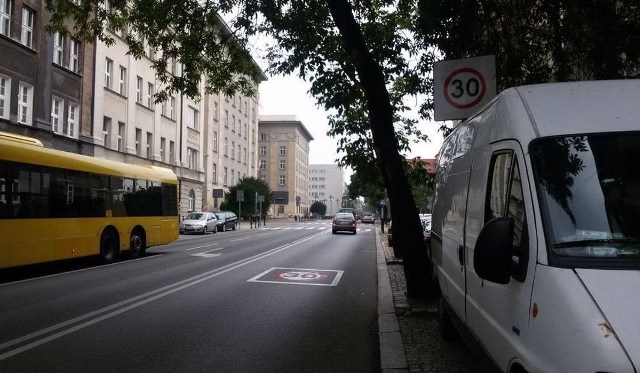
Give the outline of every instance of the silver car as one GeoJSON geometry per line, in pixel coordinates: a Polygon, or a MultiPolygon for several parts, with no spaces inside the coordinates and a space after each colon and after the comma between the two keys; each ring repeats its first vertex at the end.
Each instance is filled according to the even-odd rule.
{"type": "Polygon", "coordinates": [[[206,234],[209,232],[217,233],[217,229],[216,229],[218,221],[214,213],[204,212],[192,212],[187,215],[182,221],[179,229],[181,234],[188,233],[195,233],[206,234]]]}

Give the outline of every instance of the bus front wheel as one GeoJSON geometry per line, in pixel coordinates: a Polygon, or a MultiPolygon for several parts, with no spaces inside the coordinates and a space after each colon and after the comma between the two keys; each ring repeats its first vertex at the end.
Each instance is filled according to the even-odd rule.
{"type": "Polygon", "coordinates": [[[132,258],[137,258],[144,254],[146,247],[146,242],[144,233],[139,227],[132,232],[130,240],[130,244],[129,257],[132,258]]]}
{"type": "Polygon", "coordinates": [[[100,257],[103,263],[110,263],[114,261],[117,257],[119,252],[119,245],[118,236],[116,231],[112,229],[107,229],[102,233],[100,241],[100,257]]]}

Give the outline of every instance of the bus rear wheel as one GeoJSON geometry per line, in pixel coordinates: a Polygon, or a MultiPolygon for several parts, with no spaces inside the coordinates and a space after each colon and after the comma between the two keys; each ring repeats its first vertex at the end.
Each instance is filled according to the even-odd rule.
{"type": "Polygon", "coordinates": [[[109,263],[113,262],[117,258],[119,251],[119,241],[118,236],[116,231],[112,229],[107,229],[102,233],[100,241],[100,257],[103,263],[109,263]]]}
{"type": "Polygon", "coordinates": [[[141,228],[137,228],[131,233],[130,243],[129,258],[137,258],[143,255],[146,249],[146,241],[144,233],[141,228]]]}

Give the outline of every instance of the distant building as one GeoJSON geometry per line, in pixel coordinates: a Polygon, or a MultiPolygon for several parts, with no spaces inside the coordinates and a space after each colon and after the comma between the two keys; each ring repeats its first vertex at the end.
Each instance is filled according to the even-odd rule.
{"type": "Polygon", "coordinates": [[[309,167],[309,200],[311,205],[318,200],[327,206],[326,215],[334,215],[341,205],[341,200],[345,194],[345,183],[343,170],[336,164],[311,164],[309,167]]]}
{"type": "Polygon", "coordinates": [[[258,127],[259,136],[258,141],[258,177],[268,184],[272,192],[272,209],[269,213],[275,216],[290,215],[308,215],[310,205],[309,200],[309,144],[313,137],[301,122],[294,116],[269,116],[259,116],[258,127]]]}

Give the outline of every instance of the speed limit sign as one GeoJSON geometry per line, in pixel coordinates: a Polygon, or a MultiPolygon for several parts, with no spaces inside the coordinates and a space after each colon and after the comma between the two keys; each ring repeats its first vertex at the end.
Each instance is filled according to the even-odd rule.
{"type": "Polygon", "coordinates": [[[496,95],[495,68],[495,56],[484,56],[480,57],[457,60],[440,61],[434,64],[434,114],[435,120],[442,120],[463,119],[467,118],[496,95]]]}

